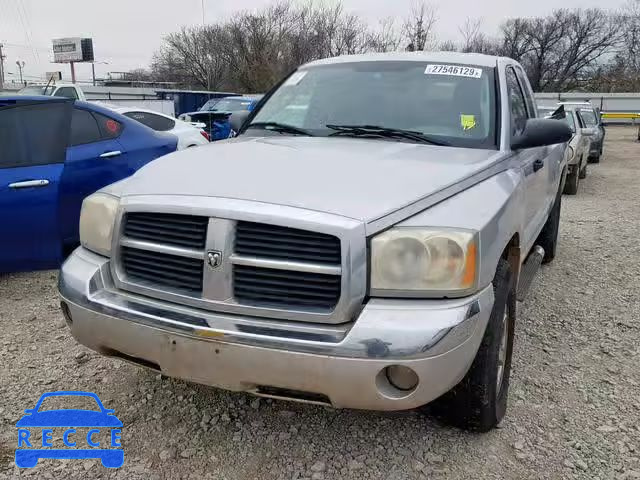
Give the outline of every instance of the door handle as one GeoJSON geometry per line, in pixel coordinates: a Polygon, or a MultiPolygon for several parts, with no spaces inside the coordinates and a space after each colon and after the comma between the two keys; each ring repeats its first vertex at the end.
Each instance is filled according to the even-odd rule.
{"type": "Polygon", "coordinates": [[[31,188],[44,187],[49,185],[49,180],[43,179],[37,180],[31,180],[13,183],[9,184],[9,188],[18,189],[27,188],[31,188]]]}
{"type": "Polygon", "coordinates": [[[544,161],[540,159],[538,159],[534,161],[533,165],[533,169],[534,173],[540,170],[544,167],[544,161]]]}
{"type": "Polygon", "coordinates": [[[102,158],[109,158],[116,157],[122,155],[122,152],[120,151],[109,151],[111,152],[106,152],[100,155],[99,157],[102,158]]]}

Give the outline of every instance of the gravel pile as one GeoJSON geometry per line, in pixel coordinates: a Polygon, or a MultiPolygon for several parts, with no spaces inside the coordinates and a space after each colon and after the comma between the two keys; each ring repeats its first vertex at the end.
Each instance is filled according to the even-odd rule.
{"type": "Polygon", "coordinates": [[[247,395],[228,393],[167,378],[115,360],[106,359],[75,343],[59,311],[53,272],[0,276],[0,477],[67,478],[264,480],[295,479],[602,479],[627,480],[640,479],[640,228],[640,147],[633,129],[609,128],[605,157],[600,165],[591,165],[577,197],[564,197],[560,244],[556,262],[542,270],[519,314],[509,410],[502,428],[486,435],[471,435],[444,426],[416,411],[390,414],[350,411],[256,399],[247,395]],[[123,422],[124,468],[108,471],[97,461],[43,460],[32,470],[20,470],[12,463],[17,436],[15,424],[26,408],[31,408],[43,392],[58,390],[95,391],[123,422]]]}

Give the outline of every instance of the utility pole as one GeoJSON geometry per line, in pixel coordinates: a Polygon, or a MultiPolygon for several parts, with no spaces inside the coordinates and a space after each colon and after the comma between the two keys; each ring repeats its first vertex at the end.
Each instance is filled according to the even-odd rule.
{"type": "Polygon", "coordinates": [[[20,84],[23,84],[21,85],[26,86],[23,81],[23,70],[25,66],[25,62],[23,61],[18,61],[20,60],[16,61],[16,65],[18,66],[20,78],[20,84]]]}
{"type": "Polygon", "coordinates": [[[74,61],[70,62],[70,66],[72,82],[74,84],[76,83],[76,79],[75,66],[74,61]]]}
{"type": "Polygon", "coordinates": [[[4,86],[4,61],[6,57],[4,56],[2,51],[3,45],[4,44],[0,43],[0,90],[2,90],[4,86]]]}

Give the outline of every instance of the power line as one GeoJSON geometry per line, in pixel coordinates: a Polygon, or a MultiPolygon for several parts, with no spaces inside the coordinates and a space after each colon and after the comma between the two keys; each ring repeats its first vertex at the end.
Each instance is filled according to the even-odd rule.
{"type": "Polygon", "coordinates": [[[34,48],[33,40],[30,33],[30,28],[26,27],[30,24],[28,17],[24,18],[22,0],[14,0],[14,8],[17,13],[23,28],[26,41],[28,42],[33,54],[34,59],[37,63],[41,63],[40,62],[39,56],[34,48]]]}

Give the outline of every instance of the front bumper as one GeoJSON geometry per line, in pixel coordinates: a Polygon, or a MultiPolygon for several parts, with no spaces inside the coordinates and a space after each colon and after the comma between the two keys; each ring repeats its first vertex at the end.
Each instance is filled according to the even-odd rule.
{"type": "Polygon", "coordinates": [[[245,391],[259,395],[330,404],[336,407],[378,410],[398,410],[415,408],[436,399],[457,384],[467,372],[477,352],[487,324],[494,300],[492,286],[469,298],[450,300],[420,300],[374,299],[368,301],[355,321],[342,326],[277,321],[223,314],[173,304],[117,290],[111,278],[108,260],[79,247],[63,265],[59,279],[59,289],[72,334],[79,342],[100,353],[117,357],[158,370],[167,375],[234,391],[245,391]],[[395,388],[387,379],[385,368],[394,365],[407,366],[415,372],[419,380],[417,387],[409,392],[395,388]]]}

